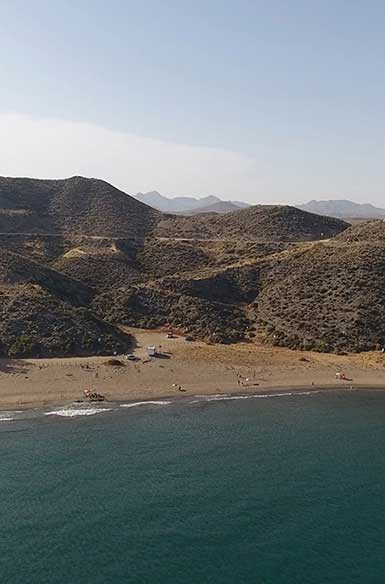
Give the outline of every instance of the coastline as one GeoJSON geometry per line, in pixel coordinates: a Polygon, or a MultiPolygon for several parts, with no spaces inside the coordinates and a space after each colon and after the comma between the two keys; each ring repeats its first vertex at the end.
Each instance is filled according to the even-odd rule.
{"type": "Polygon", "coordinates": [[[0,410],[41,408],[73,403],[82,399],[83,389],[91,389],[104,395],[107,403],[122,403],[160,399],[169,399],[220,394],[235,395],[282,392],[317,391],[348,389],[385,389],[385,354],[376,352],[346,355],[340,355],[293,351],[254,343],[245,343],[234,345],[209,345],[199,342],[188,342],[182,337],[166,340],[164,331],[148,331],[129,329],[136,339],[135,355],[139,358],[137,362],[126,361],[120,356],[114,357],[122,362],[121,366],[108,365],[109,357],[82,357],[42,359],[0,359],[0,410]],[[147,348],[153,344],[162,352],[159,358],[148,358],[147,348]],[[336,373],[343,373],[347,378],[336,381],[336,373]]]}
{"type": "Polygon", "coordinates": [[[0,408],[0,423],[28,422],[41,419],[61,420],[87,417],[103,414],[115,414],[119,412],[135,410],[144,411],[163,409],[164,406],[176,407],[181,406],[185,408],[204,407],[212,403],[237,401],[263,399],[279,399],[284,400],[297,397],[303,397],[310,398],[324,394],[341,395],[358,392],[370,393],[373,397],[373,392],[385,392],[385,385],[346,387],[333,385],[313,387],[301,386],[292,387],[260,389],[259,391],[242,393],[243,392],[192,395],[186,396],[163,396],[158,398],[128,401],[124,400],[113,400],[96,403],[84,401],[79,401],[63,403],[38,404],[18,406],[18,410],[8,406],[0,408]]]}

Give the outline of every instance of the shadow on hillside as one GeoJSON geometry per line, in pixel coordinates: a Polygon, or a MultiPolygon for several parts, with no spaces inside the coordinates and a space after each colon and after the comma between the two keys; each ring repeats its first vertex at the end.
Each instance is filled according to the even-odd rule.
{"type": "Polygon", "coordinates": [[[21,359],[1,358],[0,361],[0,373],[13,374],[22,374],[27,373],[30,367],[30,364],[21,359]]]}
{"type": "Polygon", "coordinates": [[[141,346],[134,334],[129,333],[131,334],[128,335],[129,339],[126,346],[126,352],[134,353],[136,349],[140,348],[141,346]]]}

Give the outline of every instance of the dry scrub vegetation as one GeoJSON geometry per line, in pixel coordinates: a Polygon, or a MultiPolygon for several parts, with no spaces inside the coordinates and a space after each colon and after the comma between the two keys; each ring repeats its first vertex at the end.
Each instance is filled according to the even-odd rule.
{"type": "Polygon", "coordinates": [[[161,214],[102,181],[75,177],[64,181],[39,181],[28,179],[0,179],[0,285],[1,301],[0,350],[3,355],[109,354],[128,348],[132,340],[119,329],[120,324],[147,328],[170,327],[211,343],[228,343],[257,340],[290,348],[337,352],[372,350],[385,345],[385,223],[379,220],[350,227],[340,220],[310,214],[290,207],[258,206],[228,214],[182,217],[161,214]]]}

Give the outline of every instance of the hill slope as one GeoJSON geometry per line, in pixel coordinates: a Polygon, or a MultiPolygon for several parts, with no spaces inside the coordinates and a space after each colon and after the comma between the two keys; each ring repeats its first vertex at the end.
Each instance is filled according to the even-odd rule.
{"type": "Polygon", "coordinates": [[[71,238],[78,236],[128,238],[142,238],[154,235],[167,238],[236,239],[290,241],[312,240],[334,236],[347,227],[346,223],[335,219],[307,213],[291,207],[277,206],[255,206],[230,213],[192,216],[188,217],[166,215],[140,202],[101,180],[74,177],[62,180],[40,180],[34,179],[0,178],[0,233],[56,234],[71,238]]]}
{"type": "Polygon", "coordinates": [[[102,180],[74,177],[62,180],[42,180],[23,178],[0,178],[0,232],[15,233],[19,232],[30,233],[77,235],[127,237],[143,237],[149,234],[159,219],[159,213],[122,192],[102,180]]]}
{"type": "Polygon", "coordinates": [[[95,308],[100,315],[112,322],[122,321],[132,325],[149,327],[170,325],[212,342],[228,342],[255,337],[269,343],[291,348],[334,352],[375,350],[385,345],[385,222],[377,221],[365,225],[353,227],[334,239],[317,243],[310,242],[270,251],[258,257],[250,248],[248,256],[226,265],[214,265],[207,261],[182,272],[167,275],[116,293],[112,291],[96,297],[95,308]]]}
{"type": "Polygon", "coordinates": [[[0,355],[16,356],[86,354],[109,354],[116,350],[123,350],[131,345],[131,339],[115,328],[99,319],[88,310],[93,298],[93,291],[80,282],[18,254],[2,249],[0,256],[0,355]]]}
{"type": "Polygon", "coordinates": [[[84,306],[88,304],[92,297],[92,292],[84,284],[50,268],[42,265],[24,256],[5,250],[0,250],[0,286],[7,287],[15,287],[26,284],[33,284],[41,287],[51,294],[74,305],[80,306],[84,306]]]}
{"type": "Polygon", "coordinates": [[[241,239],[275,241],[306,241],[332,237],[347,228],[349,224],[335,218],[324,217],[299,210],[293,207],[283,206],[265,206],[260,205],[221,215],[201,215],[189,217],[166,217],[160,220],[154,233],[158,236],[163,237],[206,239],[241,239]]]}
{"type": "Polygon", "coordinates": [[[130,347],[132,340],[129,335],[125,335],[116,328],[99,319],[90,311],[82,307],[76,307],[61,300],[40,286],[32,284],[26,284],[21,286],[11,287],[0,286],[0,352],[1,356],[19,357],[24,356],[45,356],[111,354],[115,351],[122,352],[130,347]]]}
{"type": "Polygon", "coordinates": [[[343,350],[356,351],[377,349],[385,345],[385,244],[380,242],[363,241],[356,243],[344,242],[325,244],[318,244],[300,253],[291,254],[282,261],[275,263],[266,275],[255,305],[257,319],[262,326],[271,342],[284,346],[325,351],[334,351],[343,350]]]}
{"type": "Polygon", "coordinates": [[[118,329],[121,324],[145,327],[169,326],[210,342],[235,342],[256,337],[266,342],[290,347],[334,351],[373,349],[385,344],[385,222],[379,220],[351,227],[341,220],[308,213],[292,207],[258,206],[221,215],[210,214],[187,217],[163,214],[140,203],[104,182],[74,177],[65,181],[38,181],[26,179],[0,179],[0,224],[9,234],[1,234],[0,269],[0,350],[3,355],[49,355],[107,353],[128,348],[131,340],[118,329]]]}
{"type": "Polygon", "coordinates": [[[337,241],[352,242],[365,242],[363,241],[374,242],[378,241],[385,244],[385,220],[376,220],[374,221],[370,221],[357,225],[351,227],[337,237],[337,241]]]}

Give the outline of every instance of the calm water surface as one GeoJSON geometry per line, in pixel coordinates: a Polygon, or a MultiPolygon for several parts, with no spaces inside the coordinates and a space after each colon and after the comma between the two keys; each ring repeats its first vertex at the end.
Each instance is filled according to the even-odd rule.
{"type": "Polygon", "coordinates": [[[93,416],[71,417],[43,416],[31,420],[0,421],[0,579],[5,584],[170,584],[174,583],[249,584],[384,584],[385,576],[385,392],[326,392],[317,394],[209,402],[156,404],[105,412],[93,416]]]}

